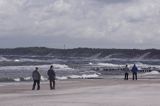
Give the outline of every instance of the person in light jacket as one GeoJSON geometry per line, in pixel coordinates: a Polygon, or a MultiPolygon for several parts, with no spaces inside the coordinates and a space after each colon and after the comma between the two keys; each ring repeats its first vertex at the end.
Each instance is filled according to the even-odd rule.
{"type": "Polygon", "coordinates": [[[50,68],[47,73],[49,78],[50,88],[51,90],[55,89],[55,83],[56,75],[54,69],[52,68],[54,68],[51,64],[50,68]]]}
{"type": "Polygon", "coordinates": [[[33,84],[32,90],[35,90],[36,83],[37,85],[37,90],[40,90],[40,82],[41,76],[38,70],[38,68],[37,66],[33,72],[32,71],[33,84]]]}
{"type": "Polygon", "coordinates": [[[127,64],[124,69],[125,75],[124,80],[128,80],[129,73],[129,69],[127,64]]]}

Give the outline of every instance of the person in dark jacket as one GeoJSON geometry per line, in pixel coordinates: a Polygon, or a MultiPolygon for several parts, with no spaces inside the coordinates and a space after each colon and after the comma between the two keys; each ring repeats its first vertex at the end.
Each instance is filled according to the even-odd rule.
{"type": "Polygon", "coordinates": [[[49,78],[50,86],[51,91],[52,90],[55,89],[55,76],[56,78],[55,72],[52,65],[51,64],[50,68],[47,73],[49,78]]]}
{"type": "Polygon", "coordinates": [[[32,90],[35,90],[36,83],[37,85],[37,90],[40,90],[40,82],[41,76],[39,72],[38,71],[38,67],[36,67],[32,74],[33,81],[33,85],[32,90]]]}
{"type": "Polygon", "coordinates": [[[133,76],[133,80],[135,80],[136,79],[137,81],[137,75],[138,69],[136,65],[134,63],[134,67],[133,65],[131,72],[132,71],[133,76]]]}
{"type": "Polygon", "coordinates": [[[125,75],[124,80],[128,80],[129,73],[129,69],[127,64],[124,69],[125,73],[125,75]]]}

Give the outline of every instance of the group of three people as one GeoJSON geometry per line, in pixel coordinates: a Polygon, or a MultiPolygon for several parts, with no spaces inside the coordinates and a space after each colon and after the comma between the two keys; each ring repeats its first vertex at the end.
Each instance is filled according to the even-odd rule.
{"type": "MultiPolygon", "coordinates": [[[[38,70],[38,67],[36,67],[36,68],[33,72],[32,74],[33,82],[32,90],[35,90],[35,86],[37,85],[37,90],[40,90],[40,84],[41,76],[38,70]]],[[[54,69],[52,68],[54,68],[51,64],[50,68],[47,73],[49,80],[50,84],[50,88],[51,90],[55,89],[55,78],[56,80],[55,76],[56,77],[54,69]]]]}
{"type": "MultiPolygon", "coordinates": [[[[131,70],[133,77],[132,78],[133,80],[137,80],[137,75],[138,69],[136,65],[134,64],[131,70]]],[[[128,80],[129,73],[130,71],[128,67],[128,65],[126,65],[125,69],[124,67],[125,75],[124,80],[128,80]]]]}

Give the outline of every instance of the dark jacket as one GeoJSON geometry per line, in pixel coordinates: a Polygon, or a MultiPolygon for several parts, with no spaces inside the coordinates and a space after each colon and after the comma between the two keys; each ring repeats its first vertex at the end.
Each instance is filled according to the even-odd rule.
{"type": "Polygon", "coordinates": [[[49,69],[47,75],[48,73],[49,80],[55,80],[56,74],[55,76],[55,71],[53,69],[49,69]]]}
{"type": "Polygon", "coordinates": [[[138,67],[137,69],[136,65],[133,66],[131,71],[134,73],[137,73],[138,71],[138,67]]]}
{"type": "Polygon", "coordinates": [[[34,72],[33,70],[32,76],[33,80],[40,80],[41,78],[41,77],[40,73],[36,70],[34,72]]]}

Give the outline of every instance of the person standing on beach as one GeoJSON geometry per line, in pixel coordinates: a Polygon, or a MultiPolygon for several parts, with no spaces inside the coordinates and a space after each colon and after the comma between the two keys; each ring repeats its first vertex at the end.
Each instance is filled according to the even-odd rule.
{"type": "Polygon", "coordinates": [[[129,69],[127,64],[124,69],[125,73],[125,75],[124,80],[128,80],[129,73],[129,69]]]}
{"type": "Polygon", "coordinates": [[[134,64],[131,71],[132,71],[133,76],[133,80],[137,80],[137,75],[138,69],[136,65],[134,64]]]}
{"type": "Polygon", "coordinates": [[[36,83],[37,85],[37,90],[40,90],[40,82],[41,76],[38,70],[38,67],[36,67],[32,74],[33,81],[33,85],[32,90],[35,90],[36,83]]]}
{"type": "Polygon", "coordinates": [[[54,69],[52,68],[54,68],[51,64],[50,68],[47,73],[49,78],[50,86],[51,91],[52,90],[55,89],[55,77],[56,77],[54,69]]]}

